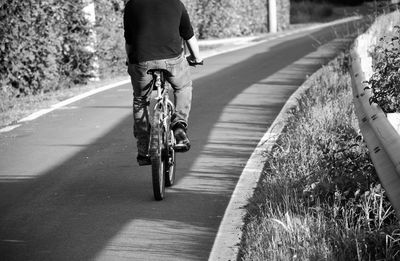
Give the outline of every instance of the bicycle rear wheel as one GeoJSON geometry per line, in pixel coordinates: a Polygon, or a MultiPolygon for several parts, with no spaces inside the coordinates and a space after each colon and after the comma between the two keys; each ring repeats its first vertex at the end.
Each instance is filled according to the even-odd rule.
{"type": "Polygon", "coordinates": [[[167,132],[166,130],[167,136],[166,145],[164,161],[165,161],[165,170],[164,168],[165,174],[165,186],[169,187],[173,185],[175,181],[175,169],[176,161],[175,152],[173,148],[174,144],[175,144],[175,140],[174,136],[173,131],[168,128],[167,132]]]}
{"type": "Polygon", "coordinates": [[[165,196],[165,169],[166,163],[164,159],[165,141],[165,131],[161,122],[161,113],[159,110],[155,110],[154,115],[153,122],[151,130],[151,142],[150,153],[152,165],[152,178],[153,190],[154,196],[156,200],[163,200],[165,196]]]}

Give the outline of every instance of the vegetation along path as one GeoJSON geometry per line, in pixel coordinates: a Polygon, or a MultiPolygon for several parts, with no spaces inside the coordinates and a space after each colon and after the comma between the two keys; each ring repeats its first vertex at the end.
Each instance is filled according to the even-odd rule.
{"type": "MultiPolygon", "coordinates": [[[[349,70],[349,53],[345,52],[307,81],[308,89],[299,96],[296,109],[288,113],[287,127],[277,143],[266,155],[266,164],[255,194],[247,208],[247,215],[240,255],[243,260],[399,260],[400,243],[399,228],[399,221],[379,180],[360,132],[354,110],[349,70]]],[[[386,54],[398,57],[398,36],[400,31],[395,27],[399,22],[399,11],[379,18],[372,29],[377,39],[385,36],[377,45],[382,46],[388,45],[393,47],[386,54]]],[[[398,74],[398,66],[394,71],[395,63],[385,63],[385,56],[376,54],[384,48],[371,46],[380,63],[376,63],[376,68],[398,74]]],[[[395,82],[397,78],[386,78],[383,83],[395,82]]],[[[384,76],[377,75],[378,80],[384,76]]],[[[385,101],[384,106],[391,105],[385,101]]]]}

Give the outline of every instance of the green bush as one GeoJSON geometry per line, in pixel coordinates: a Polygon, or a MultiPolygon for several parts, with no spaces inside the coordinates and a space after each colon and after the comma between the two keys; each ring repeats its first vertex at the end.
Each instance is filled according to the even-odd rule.
{"type": "Polygon", "coordinates": [[[395,26],[393,36],[380,38],[380,44],[375,47],[372,53],[374,61],[374,65],[373,67],[374,73],[368,82],[373,94],[369,102],[378,104],[385,113],[400,112],[400,38],[400,26],[395,26]]]}
{"type": "Polygon", "coordinates": [[[362,4],[366,1],[364,0],[330,0],[332,1],[328,1],[335,4],[344,5],[353,6],[357,6],[362,4]]]}
{"type": "Polygon", "coordinates": [[[21,1],[11,0],[0,4],[0,58],[0,81],[1,91],[13,92],[16,96],[44,92],[58,88],[61,82],[68,85],[78,82],[84,82],[89,76],[91,57],[91,53],[83,48],[88,44],[89,29],[82,13],[82,3],[78,0],[73,0],[66,2],[58,0],[39,1],[41,0],[21,1]]]}
{"type": "MultiPolygon", "coordinates": [[[[312,2],[316,4],[331,4],[340,5],[351,6],[355,6],[363,4],[367,0],[307,0],[308,2],[312,2]]],[[[294,3],[300,3],[305,2],[305,0],[290,0],[294,3]]]]}
{"type": "Polygon", "coordinates": [[[316,22],[323,21],[333,15],[333,8],[332,4],[326,3],[317,3],[310,1],[304,1],[297,3],[292,3],[290,9],[290,23],[299,23],[316,22]]]}
{"type": "Polygon", "coordinates": [[[66,84],[66,88],[73,84],[77,84],[86,83],[88,79],[92,77],[92,70],[93,52],[89,50],[88,46],[92,40],[90,38],[91,31],[90,24],[84,16],[82,10],[84,6],[81,0],[71,0],[64,2],[65,1],[56,0],[55,4],[58,12],[61,12],[63,22],[54,27],[55,33],[58,37],[61,37],[61,55],[57,53],[61,57],[58,61],[59,65],[59,78],[60,82],[66,84]]]}
{"type": "Polygon", "coordinates": [[[266,32],[267,27],[267,1],[263,0],[217,0],[203,1],[199,0],[195,1],[189,0],[184,0],[183,2],[187,8],[192,20],[194,26],[200,39],[211,38],[215,38],[248,35],[254,33],[266,32]]]}
{"type": "Polygon", "coordinates": [[[109,77],[115,74],[119,74],[126,73],[125,58],[126,60],[125,49],[125,44],[123,26],[123,20],[124,0],[98,0],[96,3],[96,25],[95,29],[97,34],[96,53],[98,59],[100,74],[105,77],[109,77]]]}

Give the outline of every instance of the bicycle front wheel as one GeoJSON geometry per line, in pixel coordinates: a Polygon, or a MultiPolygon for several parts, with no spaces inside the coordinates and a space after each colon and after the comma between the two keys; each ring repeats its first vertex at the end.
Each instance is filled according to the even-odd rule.
{"type": "Polygon", "coordinates": [[[154,115],[153,122],[151,130],[151,142],[150,153],[152,165],[152,178],[153,190],[154,196],[156,200],[163,200],[165,196],[165,163],[163,154],[165,141],[165,132],[161,123],[161,112],[155,109],[154,115]]]}

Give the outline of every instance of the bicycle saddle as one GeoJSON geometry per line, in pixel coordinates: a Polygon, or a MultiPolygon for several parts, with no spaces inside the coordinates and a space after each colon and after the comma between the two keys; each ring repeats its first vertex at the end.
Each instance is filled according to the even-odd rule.
{"type": "Polygon", "coordinates": [[[169,71],[165,69],[161,69],[162,68],[158,69],[149,69],[147,72],[147,74],[151,74],[152,75],[156,72],[160,72],[166,75],[170,74],[169,73],[169,71]]]}

